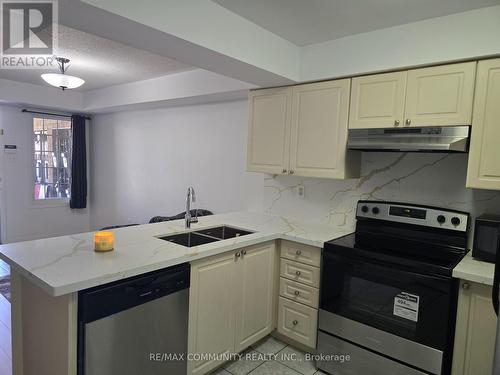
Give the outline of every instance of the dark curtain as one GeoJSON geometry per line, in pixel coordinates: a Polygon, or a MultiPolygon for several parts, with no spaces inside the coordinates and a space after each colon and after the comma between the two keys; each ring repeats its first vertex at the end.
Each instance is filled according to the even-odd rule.
{"type": "Polygon", "coordinates": [[[75,209],[81,209],[86,208],[87,196],[87,176],[86,153],[86,121],[84,116],[76,115],[72,115],[72,159],[71,172],[72,176],[71,187],[70,208],[75,209]]]}

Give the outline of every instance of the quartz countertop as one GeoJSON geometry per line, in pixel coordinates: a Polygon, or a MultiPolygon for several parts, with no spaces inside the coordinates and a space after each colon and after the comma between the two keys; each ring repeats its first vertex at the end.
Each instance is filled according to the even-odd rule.
{"type": "Polygon", "coordinates": [[[489,285],[493,285],[494,270],[495,266],[494,264],[477,260],[472,257],[469,252],[462,260],[453,270],[453,277],[473,282],[489,285]]]}
{"type": "Polygon", "coordinates": [[[323,248],[323,242],[349,234],[345,231],[330,225],[298,221],[279,216],[258,213],[236,212],[203,217],[199,217],[199,223],[193,224],[191,230],[195,230],[222,225],[228,225],[253,231],[252,234],[189,248],[159,239],[160,236],[184,232],[184,220],[173,221],[122,228],[113,230],[115,236],[114,251],[99,254],[94,251],[93,232],[22,242],[0,245],[0,257],[16,271],[53,296],[59,296],[182,263],[191,261],[271,240],[284,239],[323,248]]]}

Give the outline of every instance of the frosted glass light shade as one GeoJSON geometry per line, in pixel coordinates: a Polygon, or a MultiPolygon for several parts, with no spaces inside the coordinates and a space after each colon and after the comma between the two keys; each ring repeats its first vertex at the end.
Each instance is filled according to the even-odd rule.
{"type": "Polygon", "coordinates": [[[40,75],[44,81],[53,86],[58,87],[62,89],[71,89],[78,88],[86,82],[82,79],[74,76],[64,74],[56,73],[48,73],[40,75]]]}

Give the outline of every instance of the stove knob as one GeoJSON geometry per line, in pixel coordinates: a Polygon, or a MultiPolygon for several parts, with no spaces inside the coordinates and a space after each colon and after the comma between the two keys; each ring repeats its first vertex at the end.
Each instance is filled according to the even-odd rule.
{"type": "Polygon", "coordinates": [[[377,215],[380,211],[378,207],[373,207],[372,209],[372,213],[376,215],[376,213],[377,215]]]}
{"type": "Polygon", "coordinates": [[[451,223],[455,226],[458,226],[460,223],[460,219],[458,217],[454,217],[451,219],[451,223]]]}
{"type": "Polygon", "coordinates": [[[361,207],[361,210],[363,213],[367,213],[369,210],[368,206],[365,205],[361,207]]]}
{"type": "Polygon", "coordinates": [[[437,218],[438,223],[443,224],[446,220],[445,216],[443,215],[439,215],[437,218]]]}

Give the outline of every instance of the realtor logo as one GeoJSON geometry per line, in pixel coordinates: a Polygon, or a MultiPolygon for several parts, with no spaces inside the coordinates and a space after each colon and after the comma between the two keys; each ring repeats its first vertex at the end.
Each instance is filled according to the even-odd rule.
{"type": "Polygon", "coordinates": [[[29,2],[10,0],[0,1],[1,25],[1,40],[2,68],[40,68],[51,66],[55,52],[57,39],[57,3],[52,0],[33,0],[29,2]]]}

